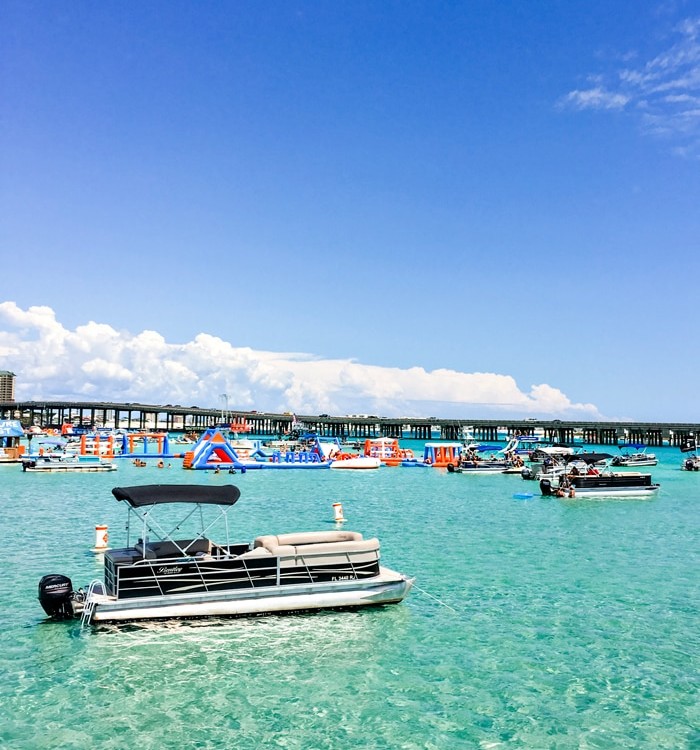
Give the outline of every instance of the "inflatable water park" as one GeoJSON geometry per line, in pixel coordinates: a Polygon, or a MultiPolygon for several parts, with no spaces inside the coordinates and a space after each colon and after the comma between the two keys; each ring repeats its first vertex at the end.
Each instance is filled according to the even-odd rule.
{"type": "Polygon", "coordinates": [[[298,450],[275,450],[268,452],[264,450],[260,441],[250,440],[229,440],[220,428],[210,428],[205,431],[193,448],[185,453],[183,460],[183,468],[196,470],[255,469],[316,469],[329,468],[335,453],[334,448],[339,452],[340,446],[338,439],[326,439],[313,435],[303,436],[298,450]]]}

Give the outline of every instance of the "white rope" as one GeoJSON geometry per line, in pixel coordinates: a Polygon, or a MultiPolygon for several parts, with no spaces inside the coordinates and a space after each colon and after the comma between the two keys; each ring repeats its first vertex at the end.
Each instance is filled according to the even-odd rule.
{"type": "Polygon", "coordinates": [[[443,601],[431,594],[425,590],[415,585],[412,587],[424,594],[438,603],[456,613],[458,611],[443,601]]]}

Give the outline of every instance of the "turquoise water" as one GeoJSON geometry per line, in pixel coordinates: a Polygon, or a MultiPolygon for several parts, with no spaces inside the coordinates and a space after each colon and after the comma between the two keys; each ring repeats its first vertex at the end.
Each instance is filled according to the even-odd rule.
{"type": "Polygon", "coordinates": [[[695,748],[700,747],[699,569],[698,562],[700,473],[679,471],[682,456],[676,448],[654,449],[662,463],[649,469],[663,487],[655,500],[599,500],[515,499],[514,494],[538,490],[517,476],[456,476],[437,469],[383,468],[376,472],[258,471],[236,476],[172,469],[138,468],[124,460],[112,474],[30,475],[15,466],[1,466],[3,646],[0,656],[0,744],[10,748],[304,748],[695,748]],[[113,545],[124,543],[125,509],[111,497],[112,486],[163,482],[238,483],[243,496],[230,515],[235,539],[246,540],[262,533],[332,528],[332,502],[342,501],[348,528],[381,538],[384,564],[417,577],[417,588],[402,605],[354,612],[81,629],[77,623],[46,622],[35,595],[39,577],[48,572],[66,573],[78,587],[100,574],[99,564],[90,552],[96,523],[108,523],[113,545]]]}

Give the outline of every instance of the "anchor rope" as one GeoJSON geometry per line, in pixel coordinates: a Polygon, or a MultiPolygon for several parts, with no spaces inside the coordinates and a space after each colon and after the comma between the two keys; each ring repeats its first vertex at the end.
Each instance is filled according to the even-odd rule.
{"type": "Polygon", "coordinates": [[[447,608],[456,613],[459,613],[456,609],[446,603],[437,597],[431,594],[424,589],[414,584],[413,588],[419,591],[435,601],[442,606],[447,608]]]}

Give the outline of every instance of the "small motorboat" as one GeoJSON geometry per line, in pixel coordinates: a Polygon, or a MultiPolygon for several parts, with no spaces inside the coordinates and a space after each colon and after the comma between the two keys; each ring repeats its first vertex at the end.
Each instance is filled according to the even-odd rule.
{"type": "Polygon", "coordinates": [[[511,473],[520,474],[523,466],[523,459],[514,452],[517,445],[517,440],[512,440],[502,449],[497,446],[486,446],[474,443],[464,445],[458,456],[458,460],[447,464],[447,470],[451,473],[478,474],[498,474],[511,473]]]}
{"type": "Polygon", "coordinates": [[[509,467],[505,462],[484,460],[476,462],[464,460],[460,460],[457,464],[451,463],[446,466],[448,473],[473,474],[504,474],[509,467]]]}
{"type": "Polygon", "coordinates": [[[659,463],[655,454],[646,452],[646,447],[642,444],[631,444],[628,446],[620,446],[621,451],[624,447],[632,448],[634,452],[624,452],[619,456],[615,456],[612,460],[612,466],[629,466],[633,467],[644,466],[655,466],[659,463]]]}
{"type": "Polygon", "coordinates": [[[540,463],[544,461],[548,458],[553,460],[560,459],[573,455],[576,452],[572,446],[561,443],[554,443],[550,445],[539,445],[529,453],[529,461],[532,463],[540,463]]]}
{"type": "Polygon", "coordinates": [[[697,441],[694,435],[684,439],[680,447],[681,452],[688,454],[681,464],[681,469],[688,471],[700,471],[700,457],[697,452],[697,441]]]}
{"type": "Polygon", "coordinates": [[[70,578],[55,573],[43,577],[39,584],[39,600],[47,615],[55,619],[81,617],[84,624],[103,622],[251,615],[351,608],[397,603],[405,599],[415,580],[380,565],[380,543],[376,538],[366,539],[358,532],[342,530],[317,531],[259,536],[251,542],[233,543],[228,540],[227,514],[240,497],[240,489],[233,485],[145,485],[112,489],[113,496],[127,506],[126,547],[104,551],[104,578],[92,581],[86,590],[74,591],[70,578]],[[187,529],[199,520],[200,532],[188,538],[173,538],[164,528],[187,529]],[[226,539],[215,543],[206,533],[218,522],[223,522],[226,539]],[[174,507],[183,504],[184,519],[173,525],[174,507]],[[138,527],[139,539],[131,544],[132,524],[138,527]],[[165,523],[156,520],[165,505],[165,523]]]}
{"type": "Polygon", "coordinates": [[[61,453],[51,453],[47,454],[22,457],[22,468],[24,472],[51,473],[86,472],[97,472],[116,471],[117,467],[114,462],[98,455],[84,455],[61,453]]]}

